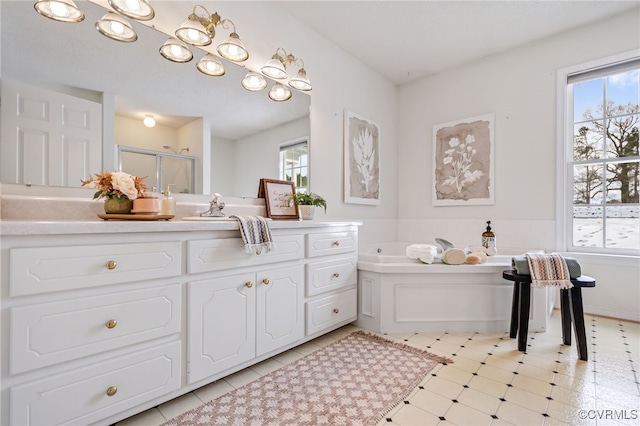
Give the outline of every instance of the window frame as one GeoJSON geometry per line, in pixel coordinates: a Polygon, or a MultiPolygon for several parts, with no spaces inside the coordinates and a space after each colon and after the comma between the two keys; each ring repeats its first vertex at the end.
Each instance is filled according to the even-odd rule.
{"type": "MultiPolygon", "coordinates": [[[[280,161],[281,156],[283,151],[300,146],[306,145],[307,151],[307,184],[305,187],[307,192],[310,192],[310,151],[309,136],[304,136],[295,139],[284,142],[279,146],[278,156],[279,162],[279,169],[278,173],[281,180],[286,180],[286,176],[282,176],[283,169],[281,169],[282,165],[280,161]]],[[[298,192],[298,187],[295,181],[293,183],[296,189],[296,192],[298,192]]]]}
{"type": "Polygon", "coordinates": [[[556,250],[566,252],[603,254],[617,256],[640,256],[640,249],[614,249],[603,247],[589,247],[573,246],[572,232],[573,228],[573,175],[572,168],[575,162],[573,158],[574,117],[572,88],[568,83],[569,76],[590,70],[607,67],[612,64],[623,62],[640,58],[640,48],[560,69],[557,73],[557,103],[556,156],[557,160],[556,171],[556,250]]]}

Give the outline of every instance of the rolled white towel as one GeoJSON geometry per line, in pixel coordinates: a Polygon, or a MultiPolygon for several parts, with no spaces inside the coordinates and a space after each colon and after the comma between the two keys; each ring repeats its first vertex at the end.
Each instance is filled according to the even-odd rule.
{"type": "Polygon", "coordinates": [[[430,245],[423,245],[418,251],[418,256],[419,260],[423,263],[429,264],[433,263],[433,262],[437,255],[437,247],[430,245]]]}
{"type": "Polygon", "coordinates": [[[412,244],[408,246],[407,246],[405,250],[406,256],[412,259],[419,259],[420,253],[421,250],[425,249],[429,249],[436,246],[434,246],[427,244],[412,244]]]}

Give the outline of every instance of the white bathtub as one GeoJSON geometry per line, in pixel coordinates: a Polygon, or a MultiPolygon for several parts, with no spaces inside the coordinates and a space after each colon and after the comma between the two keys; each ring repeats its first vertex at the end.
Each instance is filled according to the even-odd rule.
{"type": "MultiPolygon", "coordinates": [[[[499,249],[498,255],[490,256],[487,263],[475,265],[448,265],[440,263],[426,264],[406,257],[405,248],[409,243],[394,242],[368,246],[359,254],[358,267],[358,318],[356,325],[382,333],[416,332],[509,332],[513,287],[513,283],[502,278],[502,271],[510,269],[512,257],[532,250],[518,249],[499,249]]],[[[533,289],[529,331],[546,331],[557,293],[552,289],[533,289]]]]}

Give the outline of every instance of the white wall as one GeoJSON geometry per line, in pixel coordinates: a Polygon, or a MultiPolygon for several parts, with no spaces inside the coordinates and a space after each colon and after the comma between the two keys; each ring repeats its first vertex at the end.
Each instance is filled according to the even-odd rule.
{"type": "MultiPolygon", "coordinates": [[[[603,22],[578,29],[496,55],[405,85],[399,89],[398,146],[399,177],[398,182],[398,236],[400,240],[430,242],[436,237],[444,237],[459,245],[479,243],[485,220],[492,220],[498,246],[506,247],[555,249],[556,151],[556,74],[558,69],[638,48],[640,44],[639,12],[623,14],[603,22]],[[431,203],[431,189],[433,185],[432,154],[432,125],[479,115],[486,113],[495,113],[495,204],[490,206],[434,207],[431,203]]],[[[595,265],[593,258],[585,257],[582,261],[584,272],[598,280],[597,288],[584,291],[585,309],[640,320],[640,266],[631,259],[625,265],[606,263],[601,256],[595,265]]]]}
{"type": "Polygon", "coordinates": [[[260,133],[234,141],[234,165],[233,194],[253,197],[257,195],[259,178],[268,177],[276,178],[279,174],[279,152],[282,145],[305,138],[309,138],[309,119],[304,117],[260,133]],[[247,162],[246,158],[253,158],[247,162]],[[257,157],[261,161],[254,161],[257,157]]]}

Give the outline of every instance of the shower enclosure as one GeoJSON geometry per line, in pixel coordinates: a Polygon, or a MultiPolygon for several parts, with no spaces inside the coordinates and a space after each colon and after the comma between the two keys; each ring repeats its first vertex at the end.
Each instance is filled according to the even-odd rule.
{"type": "Polygon", "coordinates": [[[144,182],[148,190],[163,191],[168,184],[173,184],[171,191],[175,193],[193,193],[195,181],[195,157],[178,153],[162,152],[151,150],[117,145],[117,162],[119,170],[138,176],[146,177],[144,182]]]}

